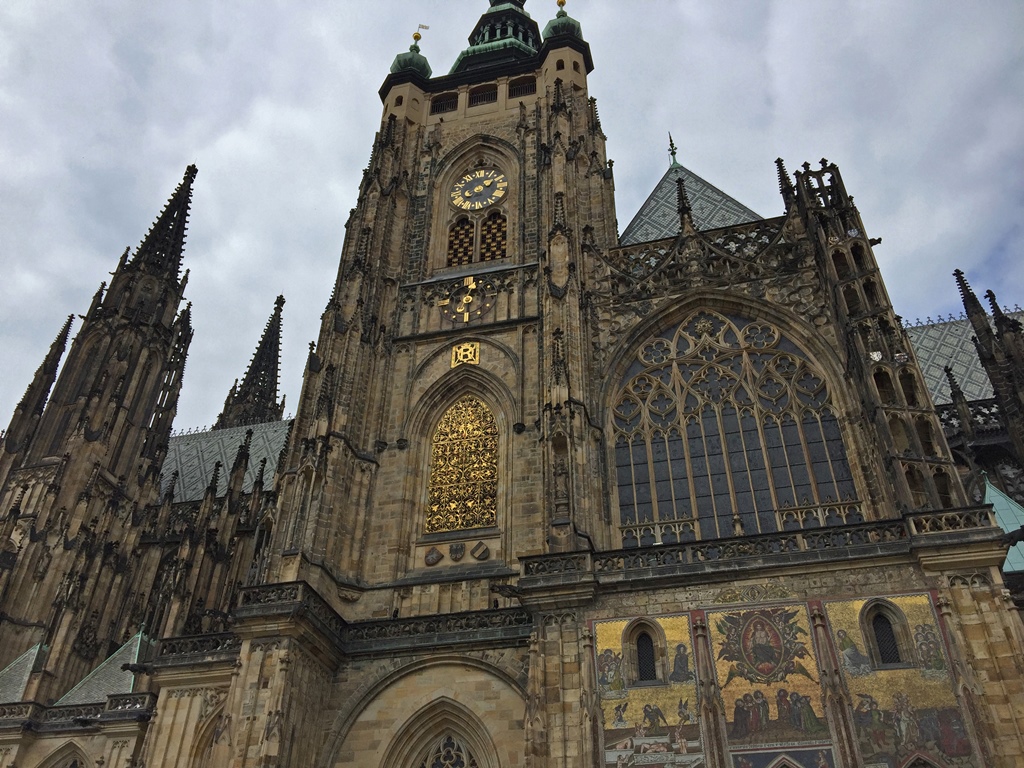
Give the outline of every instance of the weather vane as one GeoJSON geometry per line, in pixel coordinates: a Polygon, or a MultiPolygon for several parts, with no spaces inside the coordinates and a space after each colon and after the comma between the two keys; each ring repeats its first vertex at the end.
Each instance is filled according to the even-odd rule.
{"type": "Polygon", "coordinates": [[[421,35],[419,30],[430,30],[428,25],[419,24],[416,31],[413,35],[414,42],[418,43],[422,39],[422,35],[421,35]]]}

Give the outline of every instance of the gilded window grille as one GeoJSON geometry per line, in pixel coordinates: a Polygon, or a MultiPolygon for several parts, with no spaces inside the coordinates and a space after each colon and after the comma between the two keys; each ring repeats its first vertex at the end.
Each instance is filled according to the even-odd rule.
{"type": "Polygon", "coordinates": [[[507,219],[499,212],[495,211],[482,223],[481,230],[480,261],[486,261],[505,258],[507,251],[507,219]]]}
{"type": "Polygon", "coordinates": [[[614,402],[615,466],[623,547],[643,546],[854,522],[862,519],[841,430],[824,378],[802,351],[770,323],[726,317],[710,311],[698,311],[677,326],[643,341],[614,402]]]}
{"type": "Polygon", "coordinates": [[[432,455],[425,531],[429,533],[488,527],[497,524],[498,431],[495,419],[489,408],[477,398],[467,395],[451,406],[441,418],[432,438],[432,455]]]}
{"type": "Polygon", "coordinates": [[[463,217],[454,223],[449,230],[448,238],[447,261],[447,266],[459,266],[471,263],[473,257],[475,229],[473,223],[467,218],[463,217]]]}
{"type": "Polygon", "coordinates": [[[467,747],[451,734],[446,734],[429,750],[427,757],[423,759],[417,768],[479,768],[478,762],[467,747]]]}

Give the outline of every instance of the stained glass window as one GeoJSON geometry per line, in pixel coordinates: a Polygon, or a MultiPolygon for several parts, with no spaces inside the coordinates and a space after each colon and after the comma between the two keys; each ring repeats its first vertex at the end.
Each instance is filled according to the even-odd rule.
{"type": "Polygon", "coordinates": [[[801,350],[770,323],[725,316],[709,311],[698,311],[677,326],[643,341],[613,404],[616,479],[623,547],[630,547],[857,522],[861,514],[839,423],[824,377],[801,350]]]}
{"type": "Polygon", "coordinates": [[[478,762],[466,746],[452,735],[448,733],[430,749],[426,758],[419,764],[418,768],[479,768],[478,762]]]}
{"type": "Polygon", "coordinates": [[[497,519],[497,457],[498,433],[495,419],[489,408],[477,398],[467,395],[451,406],[442,417],[433,435],[428,507],[425,529],[428,533],[493,526],[497,519]]]}

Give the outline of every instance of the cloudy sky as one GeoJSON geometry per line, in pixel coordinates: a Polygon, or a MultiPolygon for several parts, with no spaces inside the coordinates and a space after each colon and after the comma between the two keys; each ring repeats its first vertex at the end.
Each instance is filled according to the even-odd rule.
{"type": "MultiPolygon", "coordinates": [[[[297,401],[305,352],[333,283],[347,216],[381,116],[377,89],[419,22],[430,26],[421,45],[437,74],[447,72],[487,3],[483,0],[268,1],[230,0],[96,0],[80,3],[0,2],[0,422],[5,423],[66,315],[82,313],[126,246],[136,247],[191,161],[199,165],[185,258],[196,329],[176,425],[183,429],[212,423],[234,378],[242,376],[278,292],[286,296],[281,384],[292,410],[297,401]]],[[[582,23],[597,66],[590,79],[615,165],[619,222],[624,227],[668,166],[667,133],[675,135],[680,161],[764,216],[781,214],[773,160],[782,155],[791,170],[825,156],[838,163],[872,236],[884,238],[876,250],[897,312],[910,319],[960,311],[950,272],[959,265],[979,291],[992,287],[1005,305],[1024,301],[1024,2],[1008,1],[808,0],[705,2],[698,0],[570,0],[567,10],[582,23]]],[[[530,0],[525,7],[542,26],[557,10],[554,0],[530,0]]]]}

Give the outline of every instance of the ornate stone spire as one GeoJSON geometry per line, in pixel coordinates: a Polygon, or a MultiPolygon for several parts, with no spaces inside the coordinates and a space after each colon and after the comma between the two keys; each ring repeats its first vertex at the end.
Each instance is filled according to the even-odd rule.
{"type": "Polygon", "coordinates": [[[152,271],[177,279],[184,247],[193,183],[197,174],[196,165],[189,165],[181,182],[129,262],[131,266],[147,268],[152,271]]]}
{"type": "Polygon", "coordinates": [[[282,310],[285,300],[283,296],[278,296],[275,302],[275,308],[267,323],[261,339],[241,383],[233,386],[226,399],[224,408],[215,425],[215,429],[281,420],[285,400],[277,401],[282,310]]]}

